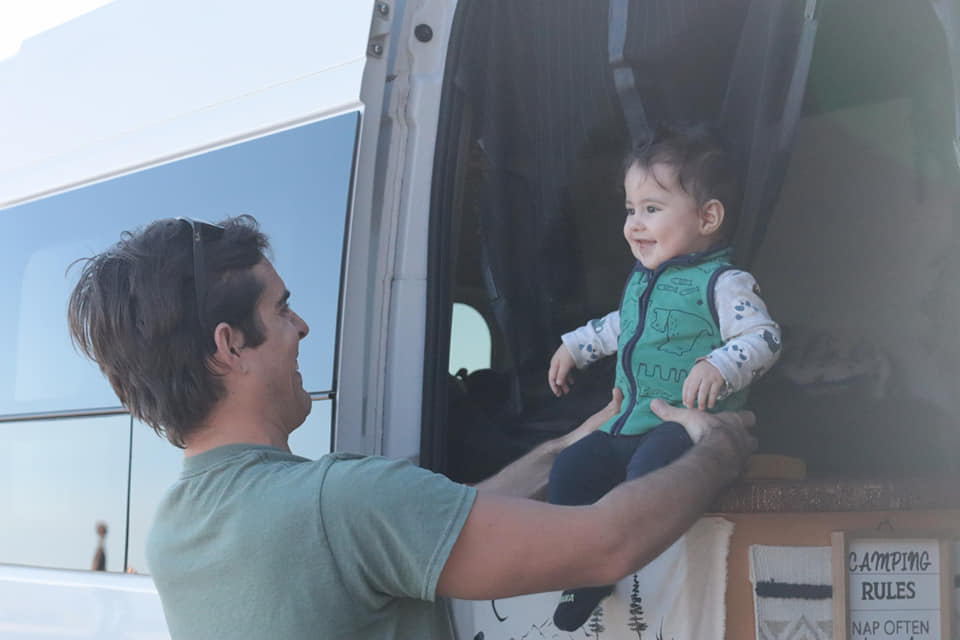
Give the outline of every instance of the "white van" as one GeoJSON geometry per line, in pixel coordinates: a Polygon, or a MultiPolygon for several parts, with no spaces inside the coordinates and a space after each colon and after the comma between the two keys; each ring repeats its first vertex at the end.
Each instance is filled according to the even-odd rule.
{"type": "MultiPolygon", "coordinates": [[[[209,220],[249,212],[271,238],[277,267],[312,330],[298,361],[316,406],[290,442],[294,451],[314,458],[334,449],[409,458],[461,481],[476,481],[535,445],[574,426],[609,397],[610,366],[584,373],[574,394],[556,401],[545,384],[546,366],[561,333],[616,307],[631,259],[621,240],[620,159],[628,141],[662,119],[705,120],[720,128],[742,156],[748,192],[735,248],[757,276],[777,319],[806,340],[833,339],[865,356],[841,361],[831,378],[785,378],[757,399],[768,450],[804,457],[812,471],[867,470],[886,475],[958,468],[949,446],[959,440],[950,400],[960,393],[959,291],[953,283],[960,253],[960,110],[960,3],[956,0],[717,0],[713,2],[537,0],[297,0],[253,1],[119,0],[31,39],[0,70],[0,437],[0,638],[166,638],[164,619],[144,559],[144,538],[155,503],[179,470],[180,453],[124,411],[99,371],[71,349],[64,308],[75,277],[72,261],[105,249],[121,232],[160,217],[184,215],[209,220]],[[817,419],[803,395],[813,387],[835,407],[872,405],[867,426],[861,412],[842,415],[843,429],[812,427],[800,438],[792,425],[817,419]],[[841,445],[866,431],[890,444],[859,455],[841,445]],[[908,432],[892,418],[906,414],[925,426],[908,432]]],[[[497,638],[531,631],[551,615],[548,606],[524,613],[523,629],[488,626],[504,618],[496,603],[457,604],[455,621],[461,638],[497,638]]],[[[642,631],[624,627],[602,637],[636,638],[642,631]]]]}

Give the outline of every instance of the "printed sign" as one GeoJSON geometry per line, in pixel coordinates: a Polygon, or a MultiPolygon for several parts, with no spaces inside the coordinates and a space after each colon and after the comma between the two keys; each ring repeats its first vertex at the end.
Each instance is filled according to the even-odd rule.
{"type": "Polygon", "coordinates": [[[949,604],[950,584],[944,582],[950,575],[950,553],[946,552],[946,541],[936,537],[864,537],[834,534],[833,570],[835,613],[835,637],[839,640],[938,640],[949,637],[949,604]]]}

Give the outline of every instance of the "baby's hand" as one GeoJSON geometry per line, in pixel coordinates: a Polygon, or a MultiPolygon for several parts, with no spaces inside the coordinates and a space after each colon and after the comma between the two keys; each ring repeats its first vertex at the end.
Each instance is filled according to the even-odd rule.
{"type": "Polygon", "coordinates": [[[548,375],[548,383],[553,393],[558,397],[562,396],[570,391],[570,387],[574,382],[573,371],[575,364],[572,356],[564,345],[561,344],[551,359],[548,375]]]}
{"type": "Polygon", "coordinates": [[[692,368],[683,385],[682,392],[682,399],[684,406],[691,409],[696,408],[703,410],[714,407],[719,396],[725,385],[725,380],[717,368],[705,360],[701,360],[692,368]]]}

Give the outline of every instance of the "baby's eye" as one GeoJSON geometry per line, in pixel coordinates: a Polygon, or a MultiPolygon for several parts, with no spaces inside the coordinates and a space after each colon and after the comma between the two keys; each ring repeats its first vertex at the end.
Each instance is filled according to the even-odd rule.
{"type": "Polygon", "coordinates": [[[628,217],[634,214],[635,212],[636,211],[632,208],[626,208],[626,216],[628,216],[628,217]]]}
{"type": "Polygon", "coordinates": [[[647,205],[645,208],[646,213],[651,213],[649,214],[655,213],[660,210],[659,209],[659,208],[653,205],[647,205]]]}

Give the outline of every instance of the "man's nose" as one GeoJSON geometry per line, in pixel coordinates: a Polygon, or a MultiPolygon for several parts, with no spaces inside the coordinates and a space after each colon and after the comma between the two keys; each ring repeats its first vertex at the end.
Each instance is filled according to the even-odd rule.
{"type": "Polygon", "coordinates": [[[305,338],[308,334],[310,330],[309,326],[303,319],[299,314],[295,314],[297,321],[300,339],[305,338]]]}

